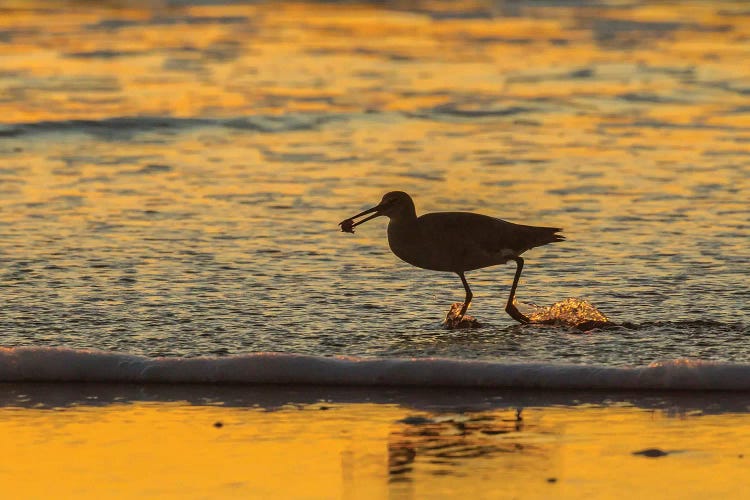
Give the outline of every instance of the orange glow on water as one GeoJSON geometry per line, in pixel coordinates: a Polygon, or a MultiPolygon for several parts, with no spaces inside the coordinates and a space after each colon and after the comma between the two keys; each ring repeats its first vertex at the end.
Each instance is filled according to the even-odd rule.
{"type": "Polygon", "coordinates": [[[180,404],[141,403],[59,410],[1,409],[0,428],[5,452],[0,459],[7,494],[27,498],[53,495],[86,498],[147,496],[152,497],[381,498],[390,495],[424,498],[451,497],[459,493],[485,498],[530,497],[579,498],[583,496],[618,497],[625,491],[642,498],[668,492],[675,497],[737,496],[745,487],[745,457],[750,441],[746,415],[732,414],[677,417],[627,406],[524,409],[522,422],[515,422],[513,410],[458,414],[431,414],[391,405],[357,404],[335,405],[323,412],[319,404],[270,412],[254,409],[185,406],[180,404]],[[633,453],[655,447],[669,455],[651,459],[633,453]],[[417,423],[427,417],[431,423],[417,423]]]}
{"type": "MultiPolygon", "coordinates": [[[[308,112],[318,110],[346,112],[372,107],[382,110],[414,111],[445,100],[438,93],[463,87],[479,94],[496,92],[500,86],[508,98],[544,99],[568,97],[592,87],[588,78],[528,82],[541,72],[575,70],[605,60],[609,75],[596,83],[596,94],[618,94],[639,89],[640,82],[623,78],[636,65],[688,70],[694,62],[710,68],[705,59],[713,54],[721,54],[721,64],[714,65],[717,72],[731,66],[733,79],[748,78],[750,71],[746,67],[747,47],[734,41],[750,32],[750,20],[719,14],[735,5],[700,4],[687,9],[644,4],[634,8],[580,8],[577,12],[560,8],[558,18],[499,16],[489,19],[432,20],[428,15],[380,9],[372,5],[349,6],[298,3],[231,6],[129,7],[72,3],[66,10],[7,9],[0,20],[0,28],[13,34],[13,44],[0,44],[0,55],[6,69],[37,81],[45,93],[42,101],[19,106],[15,100],[0,100],[0,114],[4,122],[19,123],[43,120],[94,119],[106,116],[167,115],[179,117],[249,113],[308,112]],[[710,29],[674,31],[668,44],[639,45],[617,54],[602,48],[572,12],[622,22],[657,22],[676,19],[681,23],[703,23],[710,29]],[[225,24],[154,23],[162,14],[229,19],[225,24]],[[369,72],[387,75],[388,87],[371,86],[361,75],[369,72]],[[107,29],[90,29],[107,23],[116,15],[119,23],[107,29]],[[485,44],[483,39],[521,41],[517,43],[485,44]],[[413,90],[408,97],[392,92],[400,87],[413,90]],[[351,39],[357,39],[357,51],[352,50],[351,39]],[[403,64],[418,57],[421,64],[403,64]],[[549,40],[565,40],[556,46],[549,40]],[[206,53],[215,60],[204,60],[206,53]]],[[[657,112],[689,120],[683,106],[660,107],[657,112]]],[[[669,91],[670,82],[655,74],[651,85],[669,91]]],[[[725,94],[723,103],[743,103],[743,95],[725,94]]],[[[19,90],[11,78],[10,89],[19,90]]]]}
{"type": "MultiPolygon", "coordinates": [[[[171,2],[57,2],[14,0],[0,7],[0,218],[3,298],[15,306],[4,325],[23,330],[16,343],[54,345],[66,334],[84,348],[136,348],[157,355],[251,352],[250,332],[266,338],[264,348],[306,351],[335,329],[408,353],[425,345],[441,354],[465,342],[467,349],[508,342],[508,354],[539,332],[508,329],[499,290],[512,276],[503,268],[470,277],[477,296],[471,310],[490,334],[452,338],[435,332],[447,304],[463,297],[458,280],[417,273],[388,254],[381,218],[352,236],[338,234],[336,223],[396,188],[414,194],[418,212],[467,209],[522,223],[564,227],[568,242],[532,252],[518,298],[550,305],[569,295],[587,296],[614,321],[669,321],[675,315],[741,322],[744,303],[749,144],[750,18],[738,2],[654,3],[542,6],[532,2],[428,2],[429,10],[411,2],[402,10],[370,4],[265,2],[242,5],[181,5],[171,2]],[[678,301],[669,302],[701,264],[708,269],[678,301]],[[644,281],[663,302],[653,305],[639,293],[644,281]],[[182,119],[149,130],[146,117],[182,119]]],[[[0,408],[1,473],[8,497],[418,498],[502,498],[739,497],[745,490],[750,431],[746,413],[672,415],[628,406],[527,408],[519,424],[512,409],[462,414],[433,413],[385,404],[314,405],[273,410],[162,403],[138,403],[58,409],[0,408]],[[668,451],[661,459],[632,455],[650,447],[668,451]],[[422,426],[402,422],[413,416],[432,419],[422,426]]],[[[659,332],[631,333],[639,347],[660,342],[659,332]]],[[[563,333],[544,347],[552,353],[562,342],[579,343],[563,333]]],[[[334,353],[354,342],[327,337],[334,353]]]]}

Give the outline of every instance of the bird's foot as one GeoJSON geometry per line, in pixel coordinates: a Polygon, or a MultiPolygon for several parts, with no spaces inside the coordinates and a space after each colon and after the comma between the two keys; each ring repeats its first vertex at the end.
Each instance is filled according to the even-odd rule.
{"type": "Polygon", "coordinates": [[[508,304],[505,310],[511,317],[517,321],[522,324],[530,324],[532,321],[517,309],[514,304],[508,304]]]}
{"type": "Polygon", "coordinates": [[[452,304],[451,308],[447,314],[445,319],[442,324],[447,329],[468,329],[481,327],[481,324],[474,317],[464,314],[460,314],[464,304],[459,302],[452,304]]]}

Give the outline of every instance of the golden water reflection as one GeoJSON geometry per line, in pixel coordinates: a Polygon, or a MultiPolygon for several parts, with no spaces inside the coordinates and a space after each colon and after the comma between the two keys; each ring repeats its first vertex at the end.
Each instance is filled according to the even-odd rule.
{"type": "Polygon", "coordinates": [[[5,451],[0,462],[6,493],[17,498],[37,498],[51,495],[81,498],[121,497],[240,498],[454,498],[458,493],[478,498],[621,497],[624,492],[642,498],[658,496],[672,498],[737,497],[744,491],[750,442],[747,414],[669,413],[624,405],[509,408],[488,411],[432,412],[387,404],[355,403],[325,403],[286,407],[275,411],[215,406],[190,406],[179,403],[134,403],[47,410],[5,407],[0,412],[0,433],[5,451]],[[655,448],[667,456],[652,458],[634,453],[655,448]]]}
{"type": "MultiPolygon", "coordinates": [[[[5,303],[0,327],[13,332],[6,345],[61,345],[163,355],[233,354],[275,349],[324,355],[426,355],[393,333],[433,335],[450,304],[464,297],[456,276],[416,270],[393,257],[386,244],[383,219],[371,222],[355,235],[339,235],[335,223],[397,189],[413,194],[418,211],[473,211],[520,223],[564,228],[567,241],[529,251],[517,300],[547,305],[568,297],[586,298],[615,323],[679,321],[670,337],[645,327],[659,349],[596,351],[587,360],[635,364],[685,357],[748,361],[750,353],[732,339],[746,331],[747,195],[750,190],[749,65],[750,14],[732,2],[693,2],[689,8],[674,3],[402,2],[348,4],[317,2],[187,5],[158,2],[28,2],[5,3],[0,16],[0,277],[5,303]],[[703,320],[717,321],[707,348],[703,320]],[[684,349],[683,332],[698,340],[684,349]]],[[[513,324],[502,308],[513,273],[499,266],[469,276],[476,297],[471,312],[500,339],[513,324]]],[[[559,338],[531,350],[499,349],[489,339],[478,353],[448,342],[428,355],[557,360],[559,338]]]]}

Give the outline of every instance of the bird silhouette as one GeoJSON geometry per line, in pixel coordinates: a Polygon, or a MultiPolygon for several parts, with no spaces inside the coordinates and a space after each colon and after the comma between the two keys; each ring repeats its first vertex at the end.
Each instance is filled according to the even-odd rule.
{"type": "Polygon", "coordinates": [[[506,263],[511,260],[516,262],[516,270],[505,310],[515,320],[524,324],[530,323],[529,319],[518,310],[513,301],[524,264],[521,254],[532,248],[564,240],[559,228],[521,225],[485,215],[465,212],[437,212],[417,216],[412,198],[406,192],[394,191],[385,194],[379,204],[339,223],[342,231],[352,233],[355,227],[376,217],[385,216],[390,218],[387,231],[389,245],[392,252],[405,262],[424,269],[457,273],[466,291],[465,299],[456,320],[460,322],[474,297],[464,274],[469,271],[506,263]],[[367,215],[365,219],[355,220],[367,215]]]}

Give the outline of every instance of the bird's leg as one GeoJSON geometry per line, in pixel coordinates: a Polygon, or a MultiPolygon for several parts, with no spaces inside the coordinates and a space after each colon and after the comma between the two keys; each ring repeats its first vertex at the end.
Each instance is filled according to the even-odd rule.
{"type": "Polygon", "coordinates": [[[463,317],[466,312],[473,297],[473,295],[463,272],[458,272],[458,274],[461,279],[463,285],[465,289],[466,293],[465,299],[459,315],[456,317],[459,322],[463,317]]]}
{"type": "Polygon", "coordinates": [[[523,267],[524,261],[522,257],[515,257],[512,259],[516,261],[517,267],[507,304],[505,310],[513,319],[523,324],[527,324],[531,322],[528,318],[519,311],[513,303],[516,290],[523,267]]]}

